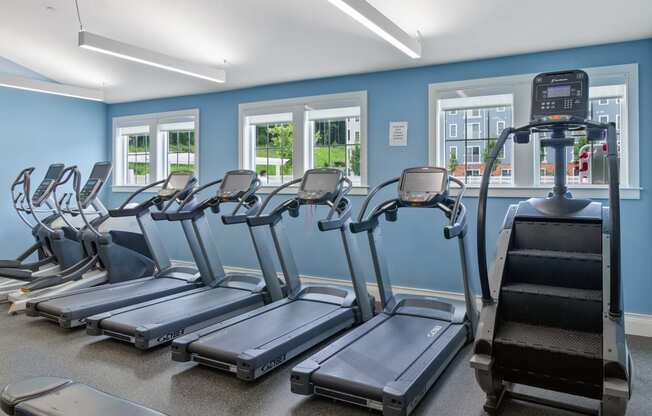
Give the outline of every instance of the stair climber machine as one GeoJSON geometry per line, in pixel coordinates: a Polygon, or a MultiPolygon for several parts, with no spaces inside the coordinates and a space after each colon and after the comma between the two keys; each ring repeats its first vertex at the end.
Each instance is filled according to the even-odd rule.
{"type": "MultiPolygon", "coordinates": [[[[57,217],[49,223],[41,221],[37,216],[33,215],[39,227],[38,238],[46,247],[56,261],[57,266],[48,270],[41,270],[35,273],[31,271],[18,268],[0,270],[1,275],[14,277],[13,281],[7,281],[0,289],[0,298],[12,303],[9,312],[13,313],[23,309],[13,304],[14,301],[33,289],[41,289],[62,283],[61,276],[72,276],[72,280],[78,279],[93,267],[92,258],[85,253],[80,232],[83,224],[77,207],[71,207],[72,193],[64,193],[60,199],[57,195],[59,188],[69,182],[77,166],[71,166],[63,169],[57,179],[52,182],[51,193],[52,205],[57,217]]],[[[111,166],[109,162],[97,162],[88,180],[96,184],[96,188],[89,200],[89,205],[85,208],[88,214],[93,216],[92,223],[97,225],[106,220],[108,211],[97,197],[111,172],[111,166]]],[[[28,209],[34,214],[35,209],[33,204],[29,208],[29,201],[39,201],[41,197],[33,198],[39,195],[42,183],[32,196],[29,177],[25,177],[24,194],[28,203],[28,209]]]]}
{"type": "Polygon", "coordinates": [[[22,170],[11,185],[11,192],[12,204],[20,219],[30,230],[35,242],[14,259],[0,261],[0,292],[5,293],[0,298],[0,302],[6,301],[7,286],[19,285],[18,281],[28,281],[34,277],[60,270],[62,259],[58,259],[52,248],[44,238],[45,226],[50,227],[59,216],[55,209],[52,194],[56,183],[62,175],[64,168],[64,164],[51,164],[37,189],[28,201],[25,192],[25,188],[29,189],[29,182],[35,169],[32,167],[22,170]],[[3,272],[10,273],[12,276],[3,276],[3,272]],[[28,202],[31,202],[32,209],[28,206],[28,202]]]}
{"type": "Polygon", "coordinates": [[[619,183],[616,128],[614,123],[600,124],[589,120],[589,79],[585,71],[567,71],[537,75],[533,81],[531,122],[524,126],[504,130],[490,154],[481,184],[478,213],[478,257],[483,305],[471,363],[479,384],[488,396],[484,408],[490,413],[497,413],[507,397],[589,414],[624,415],[631,392],[632,365],[625,336],[621,286],[619,183]],[[528,143],[531,134],[546,134],[540,144],[555,150],[555,186],[547,198],[530,198],[509,208],[499,235],[494,262],[488,272],[486,261],[486,208],[489,179],[498,154],[509,137],[513,136],[516,144],[528,143]],[[578,134],[583,134],[591,141],[603,141],[606,136],[609,174],[609,207],[596,202],[572,198],[565,185],[565,148],[573,145],[578,134]],[[558,398],[542,397],[538,389],[566,393],[558,398]]]}
{"type": "Polygon", "coordinates": [[[465,187],[463,182],[447,174],[446,168],[427,167],[405,169],[401,176],[384,182],[372,190],[364,202],[356,222],[351,224],[352,232],[367,232],[383,312],[345,335],[294,368],[291,375],[291,388],[294,393],[309,395],[315,394],[379,410],[385,415],[406,415],[410,414],[461,348],[473,340],[477,319],[477,312],[470,284],[465,242],[466,228],[466,208],[461,201],[465,187]],[[424,208],[440,211],[449,221],[442,231],[446,240],[457,239],[465,297],[465,302],[427,296],[399,295],[393,293],[385,256],[379,219],[384,216],[387,221],[395,222],[402,208],[424,208]],[[378,191],[398,182],[398,196],[377,205],[365,216],[370,203],[378,191]],[[449,185],[452,181],[461,187],[455,198],[449,196],[449,185]]]}
{"type": "Polygon", "coordinates": [[[362,269],[358,263],[357,245],[349,231],[351,209],[350,202],[346,197],[351,188],[351,182],[337,169],[322,168],[308,170],[303,176],[277,188],[266,198],[256,216],[247,217],[247,222],[253,233],[259,233],[259,229],[269,227],[279,260],[285,276],[288,297],[177,339],[172,344],[172,360],[184,362],[192,360],[201,364],[236,374],[239,379],[254,380],[308,349],[325,340],[371,318],[373,311],[373,299],[368,295],[362,269]],[[283,214],[287,212],[293,218],[299,217],[301,205],[322,205],[330,208],[326,217],[318,222],[320,231],[339,231],[344,247],[346,258],[351,274],[353,288],[330,285],[305,285],[301,283],[282,220],[283,214]],[[287,188],[300,183],[296,197],[286,200],[265,215],[265,208],[276,194],[287,188]]]}
{"type": "MultiPolygon", "coordinates": [[[[150,209],[154,206],[164,213],[175,204],[180,203],[191,193],[196,181],[192,172],[173,172],[165,179],[142,187],[136,191],[117,209],[109,210],[110,219],[101,224],[98,228],[90,226],[83,232],[83,240],[90,253],[97,258],[98,272],[102,274],[101,286],[91,287],[63,293],[52,293],[27,300],[27,316],[43,317],[57,323],[64,328],[72,328],[85,325],[85,319],[93,315],[185,291],[198,288],[201,284],[197,268],[172,264],[150,209]],[[139,196],[155,187],[162,187],[156,194],[138,203],[132,202],[139,196]]],[[[83,205],[83,190],[78,195],[79,204],[83,205]]],[[[193,231],[184,223],[184,231],[187,235],[193,231]]]]}
{"type": "Polygon", "coordinates": [[[200,187],[191,193],[176,211],[162,214],[170,221],[180,221],[193,230],[188,241],[194,259],[200,271],[203,287],[92,316],[86,319],[88,335],[105,335],[134,344],[138,349],[146,349],[169,342],[180,336],[209,326],[283,298],[282,284],[275,271],[269,249],[264,246],[265,242],[260,233],[251,233],[256,253],[263,255],[259,260],[263,274],[225,273],[214,238],[205,212],[209,209],[214,213],[219,213],[222,203],[236,203],[235,209],[229,214],[221,216],[223,224],[245,224],[247,216],[255,215],[261,205],[261,199],[255,193],[261,184],[254,171],[245,170],[228,171],[223,178],[200,187]],[[208,188],[219,185],[217,193],[203,201],[193,204],[196,195],[208,188]]]}

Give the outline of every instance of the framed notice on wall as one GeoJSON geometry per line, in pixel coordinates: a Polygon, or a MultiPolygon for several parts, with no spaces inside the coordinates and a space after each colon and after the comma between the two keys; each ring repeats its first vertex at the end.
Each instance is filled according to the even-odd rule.
{"type": "Polygon", "coordinates": [[[397,122],[389,122],[389,146],[407,146],[408,130],[408,122],[404,121],[397,122]]]}

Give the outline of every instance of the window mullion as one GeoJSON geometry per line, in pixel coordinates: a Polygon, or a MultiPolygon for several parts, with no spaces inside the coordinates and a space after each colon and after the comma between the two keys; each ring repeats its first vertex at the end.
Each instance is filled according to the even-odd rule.
{"type": "Polygon", "coordinates": [[[293,170],[293,177],[298,178],[302,176],[304,171],[308,168],[309,164],[307,151],[311,147],[306,144],[307,139],[305,132],[305,109],[303,105],[292,108],[293,136],[293,158],[292,162],[293,170]]]}
{"type": "MultiPolygon", "coordinates": [[[[536,140],[534,138],[527,144],[518,144],[511,142],[513,155],[512,160],[512,171],[514,186],[521,187],[530,187],[535,185],[535,172],[538,172],[539,167],[538,156],[535,145],[536,140]]],[[[512,118],[514,126],[526,125],[529,121],[531,102],[531,93],[529,84],[517,84],[513,91],[512,118]]]]}

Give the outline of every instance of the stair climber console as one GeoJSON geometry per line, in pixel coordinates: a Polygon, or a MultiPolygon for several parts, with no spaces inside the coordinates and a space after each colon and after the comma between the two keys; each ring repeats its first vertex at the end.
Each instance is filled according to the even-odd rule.
{"type": "Polygon", "coordinates": [[[531,122],[523,127],[506,129],[501,135],[488,160],[481,184],[478,212],[478,257],[483,303],[471,364],[479,384],[488,396],[484,408],[491,414],[497,414],[506,397],[583,413],[607,416],[624,415],[631,392],[631,361],[625,337],[621,290],[620,253],[619,180],[615,123],[601,124],[589,120],[588,76],[584,71],[574,71],[547,73],[536,76],[533,83],[531,122]],[[516,144],[528,143],[533,133],[545,134],[540,145],[555,149],[555,186],[546,198],[532,198],[509,207],[496,244],[496,256],[489,271],[486,260],[486,206],[489,181],[497,156],[508,138],[512,135],[516,144]],[[588,200],[574,199],[565,185],[566,173],[565,148],[573,145],[578,133],[591,141],[607,141],[609,174],[609,206],[588,200]],[[564,400],[539,397],[532,387],[588,398],[586,405],[568,395],[564,400]]]}

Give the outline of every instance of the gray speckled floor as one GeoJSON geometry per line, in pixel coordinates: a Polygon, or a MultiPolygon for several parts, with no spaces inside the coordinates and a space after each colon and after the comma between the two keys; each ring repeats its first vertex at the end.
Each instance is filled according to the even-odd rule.
{"type": "MultiPolygon", "coordinates": [[[[231,375],[189,364],[174,363],[170,360],[168,348],[164,347],[147,352],[140,352],[128,345],[100,337],[88,337],[83,330],[70,331],[62,330],[49,322],[24,316],[5,316],[4,306],[0,305],[0,385],[33,376],[48,375],[67,377],[86,383],[107,392],[144,404],[173,416],[182,415],[289,415],[302,416],[379,414],[376,412],[328,400],[294,395],[289,390],[289,371],[302,357],[296,359],[255,383],[244,383],[231,375]]],[[[415,411],[413,415],[482,416],[483,394],[477,386],[468,364],[468,346],[451,365],[415,411]]],[[[652,414],[652,340],[633,337],[629,339],[636,366],[634,394],[628,412],[628,416],[648,416],[652,414]]],[[[504,415],[561,416],[569,413],[511,401],[505,407],[504,415]]]]}

